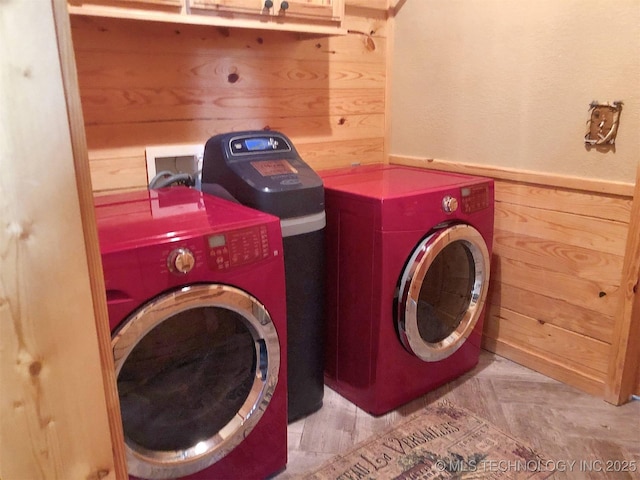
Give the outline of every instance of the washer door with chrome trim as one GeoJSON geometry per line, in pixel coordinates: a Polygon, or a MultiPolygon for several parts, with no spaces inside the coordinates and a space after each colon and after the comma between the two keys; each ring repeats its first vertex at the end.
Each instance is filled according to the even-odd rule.
{"type": "Polygon", "coordinates": [[[243,291],[226,285],[194,285],[163,294],[134,312],[113,336],[112,343],[125,439],[129,474],[146,479],[162,479],[179,477],[200,471],[221,459],[242,441],[259,420],[267,406],[276,386],[280,362],[280,350],[277,333],[265,306],[243,291]]]}
{"type": "Polygon", "coordinates": [[[487,292],[490,265],[488,249],[480,233],[470,225],[457,224],[433,232],[422,240],[412,254],[400,278],[396,301],[396,326],[402,343],[407,350],[424,361],[431,362],[443,359],[453,354],[464,342],[473,330],[480,316],[487,292]]]}

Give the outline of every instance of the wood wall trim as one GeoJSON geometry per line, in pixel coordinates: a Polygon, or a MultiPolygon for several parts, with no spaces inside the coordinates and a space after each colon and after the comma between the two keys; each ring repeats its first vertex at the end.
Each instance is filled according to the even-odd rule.
{"type": "MultiPolygon", "coordinates": [[[[635,386],[633,392],[634,395],[640,397],[640,352],[637,352],[637,356],[635,360],[636,364],[636,373],[635,386]]],[[[636,293],[632,311],[632,318],[637,319],[640,315],[640,294],[636,293]]],[[[640,275],[639,273],[638,283],[640,284],[640,275]]],[[[638,338],[638,334],[636,334],[636,338],[638,338]]]]}
{"type": "Polygon", "coordinates": [[[634,184],[576,177],[514,169],[442,160],[400,155],[389,155],[389,163],[418,167],[483,176],[513,181],[585,191],[619,196],[630,197],[634,196],[634,184]]]}
{"type": "Polygon", "coordinates": [[[124,447],[124,436],[120,410],[114,361],[111,346],[111,337],[105,293],[106,289],[104,281],[96,222],[88,151],[72,40],[69,14],[65,0],[53,0],[53,6],[63,86],[65,94],[73,154],[73,159],[86,252],[100,359],[114,459],[114,470],[116,479],[127,478],[127,468],[124,447]]]}
{"type": "Polygon", "coordinates": [[[119,473],[114,466],[114,457],[96,329],[92,291],[85,239],[74,157],[83,149],[77,128],[82,119],[68,119],[74,103],[79,102],[77,88],[71,104],[64,97],[72,91],[70,49],[70,33],[64,0],[32,0],[24,2],[3,2],[0,11],[3,39],[0,43],[0,69],[3,73],[0,83],[0,122],[3,126],[0,136],[0,217],[2,221],[0,232],[0,373],[2,393],[0,397],[0,476],[4,479],[116,479],[119,473]]]}
{"type": "Polygon", "coordinates": [[[640,163],[638,163],[635,188],[627,240],[621,285],[622,289],[622,297],[616,320],[608,375],[605,390],[605,400],[617,405],[627,402],[637,387],[636,382],[636,375],[639,368],[640,358],[640,313],[639,309],[640,285],[640,163]]]}
{"type": "Polygon", "coordinates": [[[386,73],[385,82],[385,114],[384,137],[384,159],[388,159],[390,155],[389,149],[390,145],[389,139],[391,138],[391,123],[389,120],[391,117],[391,106],[392,102],[391,95],[393,77],[391,73],[393,71],[392,66],[392,62],[394,46],[395,30],[395,21],[393,17],[389,17],[386,22],[387,34],[387,38],[385,60],[385,67],[386,73]]]}
{"type": "Polygon", "coordinates": [[[345,7],[357,7],[378,10],[387,10],[389,6],[388,5],[388,0],[345,0],[345,7]]]}

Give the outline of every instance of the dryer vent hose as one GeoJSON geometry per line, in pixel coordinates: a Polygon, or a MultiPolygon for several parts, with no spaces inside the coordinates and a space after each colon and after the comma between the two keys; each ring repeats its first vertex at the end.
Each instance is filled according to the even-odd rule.
{"type": "Polygon", "coordinates": [[[170,171],[161,171],[155,175],[149,184],[149,189],[157,189],[177,185],[185,185],[191,187],[195,186],[195,181],[192,175],[185,173],[180,173],[176,174],[170,171]]]}

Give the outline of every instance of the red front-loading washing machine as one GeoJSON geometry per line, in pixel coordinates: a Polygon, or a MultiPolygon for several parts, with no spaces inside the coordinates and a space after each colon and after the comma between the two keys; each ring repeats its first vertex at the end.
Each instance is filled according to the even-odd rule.
{"type": "Polygon", "coordinates": [[[95,204],[123,426],[128,469],[131,478],[158,479],[262,479],[285,468],[287,460],[287,405],[285,280],[280,219],[182,186],[158,190],[96,197],[95,204]]]}
{"type": "Polygon", "coordinates": [[[489,278],[494,218],[494,185],[491,179],[391,165],[380,165],[319,172],[324,182],[326,205],[327,273],[325,379],[327,385],[366,411],[376,415],[387,412],[426,393],[472,369],[479,359],[485,300],[489,278]]]}

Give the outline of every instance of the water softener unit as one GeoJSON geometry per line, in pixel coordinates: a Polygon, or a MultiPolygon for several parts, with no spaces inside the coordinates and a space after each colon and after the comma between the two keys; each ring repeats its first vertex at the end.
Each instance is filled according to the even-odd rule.
{"type": "Polygon", "coordinates": [[[288,374],[288,421],[292,422],[317,410],[322,406],[324,387],[323,369],[324,365],[324,229],[325,225],[324,190],[321,178],[301,159],[290,140],[284,134],[274,131],[246,131],[217,135],[209,139],[205,145],[201,180],[203,190],[221,187],[242,204],[280,217],[283,237],[286,282],[288,374]]]}

